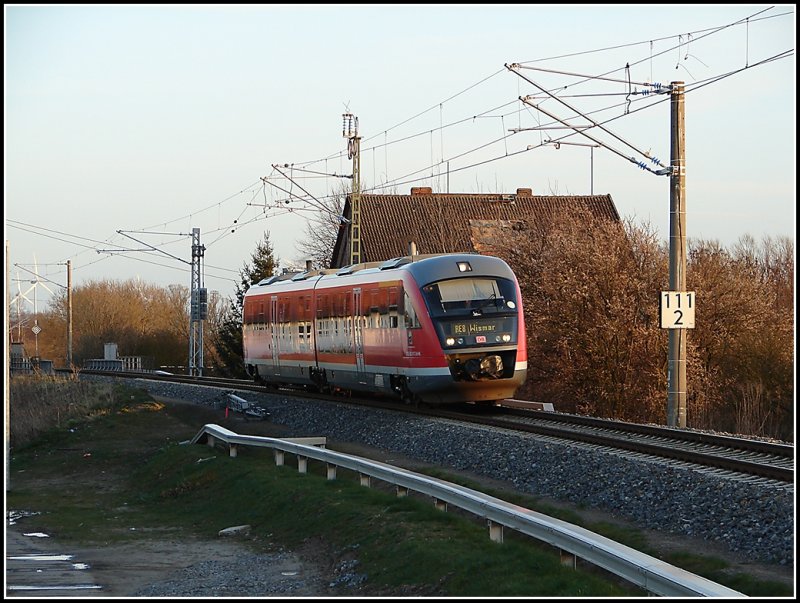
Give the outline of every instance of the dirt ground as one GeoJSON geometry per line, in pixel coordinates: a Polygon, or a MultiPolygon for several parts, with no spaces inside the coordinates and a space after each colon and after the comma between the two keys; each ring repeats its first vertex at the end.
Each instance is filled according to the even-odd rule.
{"type": "MultiPolygon", "coordinates": [[[[23,518],[6,529],[6,595],[12,597],[42,596],[67,597],[130,597],[159,582],[181,580],[181,571],[212,560],[235,567],[236,560],[253,555],[253,549],[245,544],[249,536],[219,537],[215,540],[201,541],[174,533],[145,533],[139,542],[108,546],[71,548],[66,551],[55,539],[24,536],[32,523],[31,518],[23,518]],[[58,568],[39,563],[47,571],[32,571],[29,563],[10,560],[14,557],[33,554],[72,555],[70,560],[58,568]],[[66,587],[52,590],[12,590],[13,585],[44,584],[66,587]],[[86,564],[89,568],[75,573],[69,566],[76,563],[86,564]],[[69,585],[98,585],[103,588],[65,588],[69,585]]],[[[364,596],[370,593],[330,587],[344,563],[321,543],[307,543],[301,550],[284,551],[271,562],[259,565],[266,578],[274,578],[274,590],[269,591],[269,596],[345,596],[349,593],[364,596]]],[[[665,553],[672,551],[698,551],[726,559],[731,564],[730,571],[745,573],[756,578],[794,585],[794,568],[752,563],[714,543],[650,530],[644,532],[651,549],[665,553]]],[[[238,433],[279,437],[283,435],[281,426],[262,421],[247,421],[240,416],[224,417],[224,411],[207,410],[206,422],[219,424],[238,433]]],[[[329,448],[389,463],[412,470],[419,468],[420,463],[397,454],[346,443],[328,441],[329,448]]],[[[595,510],[578,509],[571,505],[552,500],[543,500],[549,505],[572,510],[588,522],[607,522],[626,525],[625,521],[595,510]]],[[[501,491],[510,491],[509,485],[472,474],[463,474],[466,478],[501,491]]],[[[259,542],[268,550],[281,550],[277,544],[259,542]]],[[[187,573],[184,580],[198,580],[187,573]]],[[[399,595],[395,593],[376,593],[385,596],[399,595]]],[[[176,403],[180,401],[158,399],[163,402],[176,403]]],[[[216,594],[237,596],[232,592],[216,594]]]]}
{"type": "MultiPolygon", "coordinates": [[[[212,560],[221,563],[234,563],[238,557],[252,555],[252,550],[236,540],[224,539],[205,541],[182,537],[166,538],[158,537],[135,543],[96,547],[65,547],[51,539],[24,537],[25,520],[16,525],[7,527],[6,537],[7,557],[36,554],[41,555],[70,555],[71,559],[62,563],[47,561],[6,562],[6,597],[44,596],[63,597],[131,597],[156,583],[167,581],[178,583],[183,569],[212,560]],[[48,590],[10,590],[14,585],[36,588],[44,586],[48,590]],[[76,571],[73,564],[85,564],[89,569],[76,571]],[[100,586],[96,589],[79,587],[100,586]]],[[[261,566],[266,578],[277,583],[290,575],[306,580],[322,574],[312,560],[302,561],[295,555],[288,559],[261,566]]],[[[314,588],[292,592],[299,596],[319,596],[319,581],[310,580],[310,585],[314,588]]]]}

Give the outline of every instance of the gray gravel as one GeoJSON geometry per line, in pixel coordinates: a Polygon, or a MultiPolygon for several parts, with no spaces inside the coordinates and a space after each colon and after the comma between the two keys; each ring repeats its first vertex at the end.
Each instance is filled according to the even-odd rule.
{"type": "MultiPolygon", "coordinates": [[[[734,479],[717,473],[692,469],[677,463],[669,464],[597,450],[586,446],[565,444],[537,436],[521,435],[500,430],[358,408],[343,407],[315,401],[300,401],[274,394],[228,390],[269,410],[271,422],[289,427],[294,437],[317,436],[374,447],[444,467],[468,471],[511,483],[521,493],[557,499],[615,514],[640,526],[715,541],[755,562],[792,565],[794,561],[794,487],[765,486],[763,481],[734,479]]],[[[135,385],[146,388],[153,395],[191,400],[204,405],[224,404],[225,390],[138,380],[135,385]]]]}
{"type": "Polygon", "coordinates": [[[134,597],[236,597],[245,594],[264,596],[280,595],[294,597],[314,596],[325,590],[325,586],[320,577],[316,575],[298,577],[297,562],[292,554],[284,552],[267,554],[244,554],[230,560],[210,560],[194,564],[173,573],[169,579],[153,584],[134,593],[134,597]]]}

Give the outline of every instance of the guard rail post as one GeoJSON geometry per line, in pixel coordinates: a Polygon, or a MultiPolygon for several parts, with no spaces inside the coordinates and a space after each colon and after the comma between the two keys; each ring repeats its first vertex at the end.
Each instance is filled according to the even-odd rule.
{"type": "Polygon", "coordinates": [[[487,520],[490,540],[495,542],[502,543],[503,541],[503,528],[502,524],[495,523],[491,520],[487,520]]]}

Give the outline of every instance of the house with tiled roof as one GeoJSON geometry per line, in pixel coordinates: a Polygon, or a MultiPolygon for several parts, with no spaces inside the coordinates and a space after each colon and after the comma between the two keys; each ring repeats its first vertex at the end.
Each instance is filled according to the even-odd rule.
{"type": "MultiPolygon", "coordinates": [[[[412,242],[418,254],[462,252],[490,253],[493,246],[503,239],[506,229],[513,229],[523,222],[532,223],[572,209],[584,209],[599,217],[619,222],[619,215],[610,195],[567,196],[557,195],[533,195],[530,188],[518,188],[514,194],[433,193],[431,187],[412,187],[410,195],[388,194],[361,194],[359,203],[361,262],[375,262],[408,255],[412,242]]],[[[338,268],[350,264],[350,221],[352,217],[351,199],[348,194],[343,210],[344,220],[337,237],[332,256],[331,268],[338,268]]]]}

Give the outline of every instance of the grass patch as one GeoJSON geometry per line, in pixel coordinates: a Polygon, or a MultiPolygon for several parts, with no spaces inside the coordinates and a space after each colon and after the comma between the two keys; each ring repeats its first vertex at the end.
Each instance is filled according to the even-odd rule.
{"type": "Polygon", "coordinates": [[[667,555],[664,561],[680,567],[750,596],[773,597],[794,597],[794,589],[784,583],[773,581],[758,580],[746,574],[730,571],[728,563],[718,558],[686,552],[667,555]]]}
{"type": "Polygon", "coordinates": [[[331,482],[315,472],[302,474],[290,465],[275,467],[271,454],[249,449],[232,459],[222,450],[173,445],[135,473],[135,480],[148,486],[140,492],[137,507],[149,514],[148,521],[167,526],[182,524],[203,536],[213,537],[223,527],[248,523],[259,540],[275,540],[292,548],[311,538],[322,540],[341,551],[357,551],[360,571],[366,574],[373,589],[401,591],[435,588],[433,594],[446,596],[629,596],[641,594],[637,589],[623,587],[615,580],[589,572],[576,571],[561,567],[558,555],[523,542],[507,542],[501,545],[489,541],[485,527],[457,515],[436,510],[429,501],[412,497],[399,498],[390,493],[359,485],[355,475],[344,473],[331,482]]]}
{"type": "Polygon", "coordinates": [[[15,450],[21,449],[53,430],[83,425],[87,421],[120,409],[126,404],[153,402],[145,390],[128,388],[120,385],[79,381],[73,376],[68,377],[41,375],[19,375],[12,378],[9,390],[10,395],[9,410],[11,426],[10,445],[15,450]]]}

